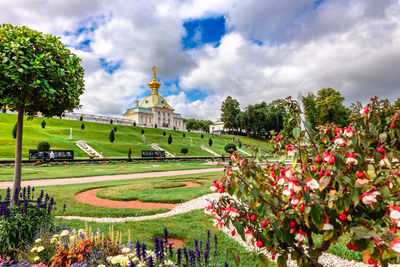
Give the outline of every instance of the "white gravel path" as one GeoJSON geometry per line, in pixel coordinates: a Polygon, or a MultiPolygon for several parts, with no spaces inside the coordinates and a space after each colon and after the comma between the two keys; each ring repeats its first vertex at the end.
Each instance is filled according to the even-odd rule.
{"type": "MultiPolygon", "coordinates": [[[[113,218],[101,218],[89,217],[67,216],[57,216],[60,218],[70,220],[79,220],[99,222],[108,223],[117,223],[131,221],[140,221],[159,218],[162,218],[184,213],[193,210],[198,209],[202,209],[209,205],[209,202],[218,200],[220,195],[219,193],[215,193],[211,194],[208,194],[200,197],[181,204],[177,206],[169,212],[153,215],[137,217],[113,218]]],[[[319,260],[320,263],[327,267],[362,267],[371,266],[373,265],[368,265],[361,262],[350,261],[328,253],[323,253],[319,260]]],[[[229,236],[238,242],[243,246],[249,251],[257,251],[257,248],[244,242],[239,235],[231,236],[231,229],[225,228],[222,230],[229,236]]],[[[271,254],[264,249],[262,252],[270,258],[271,254]]],[[[297,264],[293,261],[289,261],[289,266],[297,266],[297,264]]],[[[400,264],[392,264],[388,266],[395,267],[400,267],[400,264]]]]}

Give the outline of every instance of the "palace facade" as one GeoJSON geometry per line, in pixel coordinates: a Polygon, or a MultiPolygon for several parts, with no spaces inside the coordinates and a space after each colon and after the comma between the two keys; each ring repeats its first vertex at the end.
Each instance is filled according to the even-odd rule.
{"type": "Polygon", "coordinates": [[[129,108],[125,111],[123,115],[125,119],[135,122],[137,126],[147,126],[164,128],[182,130],[186,130],[186,125],[183,118],[179,113],[175,113],[173,108],[168,104],[167,100],[158,93],[161,84],[156,78],[156,67],[153,67],[153,80],[149,82],[149,86],[151,90],[151,94],[145,97],[139,105],[139,101],[135,101],[133,107],[129,108]]]}

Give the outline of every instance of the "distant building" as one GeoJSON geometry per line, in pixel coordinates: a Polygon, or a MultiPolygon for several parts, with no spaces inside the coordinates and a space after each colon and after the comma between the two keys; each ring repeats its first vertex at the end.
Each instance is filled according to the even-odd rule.
{"type": "Polygon", "coordinates": [[[137,126],[143,126],[158,127],[181,130],[186,130],[186,125],[183,118],[179,113],[175,113],[173,108],[170,106],[165,98],[158,94],[158,91],[161,85],[161,84],[156,78],[156,67],[153,67],[153,80],[148,84],[151,90],[151,94],[144,98],[140,104],[136,100],[133,107],[129,108],[125,111],[123,115],[125,119],[130,120],[135,122],[137,126]]]}
{"type": "Polygon", "coordinates": [[[224,122],[220,121],[218,121],[214,123],[209,126],[209,130],[210,134],[223,134],[224,132],[224,122]]]}

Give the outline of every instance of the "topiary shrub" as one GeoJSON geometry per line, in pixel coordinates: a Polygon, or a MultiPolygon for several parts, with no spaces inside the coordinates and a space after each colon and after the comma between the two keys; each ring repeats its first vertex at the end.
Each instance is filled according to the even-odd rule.
{"type": "Polygon", "coordinates": [[[110,122],[110,124],[113,124],[113,119],[111,119],[110,122]]]}
{"type": "Polygon", "coordinates": [[[50,149],[50,144],[47,142],[41,142],[37,145],[37,149],[42,152],[45,151],[49,151],[50,149]]]}
{"type": "Polygon", "coordinates": [[[204,135],[202,133],[201,136],[202,140],[204,137],[204,135]]]}
{"type": "Polygon", "coordinates": [[[157,128],[157,124],[155,124],[155,128],[157,128]]]}
{"type": "Polygon", "coordinates": [[[209,143],[209,146],[212,146],[213,142],[210,136],[208,143],[209,143]]]}
{"type": "Polygon", "coordinates": [[[166,132],[164,130],[163,135],[164,136],[166,136],[166,132]]]}
{"type": "MultiPolygon", "coordinates": [[[[278,256],[278,266],[285,266],[289,255],[300,266],[322,266],[317,262],[320,255],[345,234],[349,237],[348,250],[364,251],[366,262],[388,267],[389,259],[400,256],[400,244],[398,230],[400,226],[400,169],[397,163],[400,158],[396,147],[400,142],[400,110],[384,120],[374,120],[381,107],[373,97],[371,103],[350,117],[351,124],[342,129],[333,124],[317,127],[317,132],[308,122],[301,128],[301,119],[297,102],[289,99],[287,105],[295,126],[290,138],[274,133],[272,141],[279,160],[270,161],[257,154],[257,160],[244,158],[234,152],[230,157],[235,168],[226,168],[225,175],[211,186],[214,192],[229,193],[220,195],[220,199],[205,209],[207,213],[215,215],[215,222],[219,227],[232,226],[230,230],[254,247],[265,248],[278,256]],[[285,160],[292,164],[286,165],[285,160]],[[320,241],[315,240],[318,235],[320,241]]],[[[260,259],[265,262],[265,255],[259,254],[260,259]]]]}
{"type": "Polygon", "coordinates": [[[188,153],[188,148],[181,148],[181,153],[185,155],[186,154],[188,153]]]}
{"type": "Polygon", "coordinates": [[[84,130],[85,128],[85,124],[83,122],[81,125],[81,129],[84,130]]]}
{"type": "Polygon", "coordinates": [[[12,131],[12,135],[14,139],[16,139],[17,131],[17,123],[15,123],[15,124],[12,131]]]}
{"type": "Polygon", "coordinates": [[[183,137],[184,139],[186,135],[185,134],[184,132],[182,136],[183,136],[183,137]]]}
{"type": "Polygon", "coordinates": [[[142,136],[144,133],[144,129],[142,129],[141,132],[142,136]]]}
{"type": "Polygon", "coordinates": [[[80,116],[80,121],[83,121],[83,115],[80,116]]]}
{"type": "Polygon", "coordinates": [[[237,150],[236,145],[232,143],[229,143],[225,145],[224,149],[227,153],[231,153],[236,151],[237,150]]]}
{"type": "Polygon", "coordinates": [[[132,155],[132,151],[131,147],[129,147],[128,152],[128,159],[130,162],[132,155]]]}
{"type": "Polygon", "coordinates": [[[134,126],[136,126],[136,122],[134,120],[133,125],[134,126]]]}
{"type": "Polygon", "coordinates": [[[115,134],[113,130],[113,128],[110,132],[109,136],[109,140],[112,144],[114,142],[115,138],[115,134]]]}
{"type": "Polygon", "coordinates": [[[168,144],[171,144],[172,142],[172,138],[171,133],[168,138],[168,144]]]}
{"type": "Polygon", "coordinates": [[[44,119],[41,123],[41,127],[44,129],[46,127],[46,123],[44,119]]]}
{"type": "Polygon", "coordinates": [[[117,132],[117,127],[115,125],[114,130],[114,132],[117,132]]]}

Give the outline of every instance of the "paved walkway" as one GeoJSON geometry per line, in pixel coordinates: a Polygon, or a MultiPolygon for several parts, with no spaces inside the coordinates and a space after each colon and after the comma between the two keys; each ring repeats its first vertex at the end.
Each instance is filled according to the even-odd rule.
{"type": "MultiPolygon", "coordinates": [[[[144,178],[148,178],[161,177],[181,175],[190,174],[197,174],[215,172],[222,171],[224,168],[208,168],[206,169],[182,170],[175,171],[153,172],[142,173],[126,174],[114,175],[94,176],[84,177],[68,178],[52,179],[30,180],[22,181],[21,186],[22,187],[32,186],[36,187],[41,186],[60,185],[71,184],[77,184],[99,182],[117,180],[124,180],[144,178]]],[[[9,181],[5,182],[0,182],[0,189],[7,189],[8,187],[12,188],[13,184],[13,181],[9,181]]]]}

